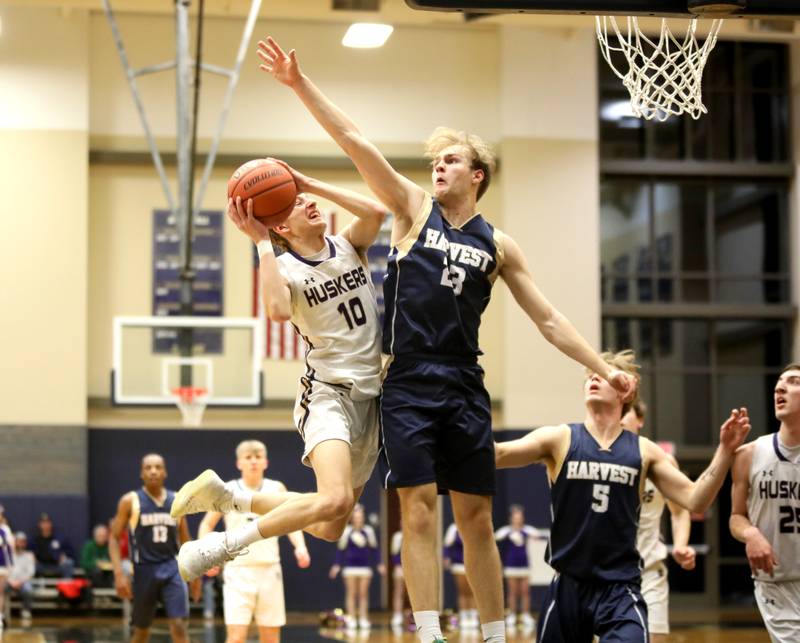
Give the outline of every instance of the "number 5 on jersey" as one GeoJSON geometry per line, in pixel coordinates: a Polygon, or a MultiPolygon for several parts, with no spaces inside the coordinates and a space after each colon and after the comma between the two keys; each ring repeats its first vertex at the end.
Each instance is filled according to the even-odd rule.
{"type": "Polygon", "coordinates": [[[608,510],[610,487],[611,486],[603,484],[593,484],[593,495],[592,510],[598,513],[604,513],[608,510]]]}

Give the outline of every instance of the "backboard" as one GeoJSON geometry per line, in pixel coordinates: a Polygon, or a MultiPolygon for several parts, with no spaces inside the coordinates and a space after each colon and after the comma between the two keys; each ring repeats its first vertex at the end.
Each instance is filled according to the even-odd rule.
{"type": "Polygon", "coordinates": [[[414,9],[437,11],[462,11],[466,13],[536,13],[637,16],[686,17],[691,16],[690,5],[698,5],[699,9],[704,5],[735,5],[739,8],[728,17],[756,18],[761,17],[800,16],[800,2],[793,0],[720,0],[716,2],[705,0],[450,0],[406,0],[407,5],[414,9]]]}
{"type": "Polygon", "coordinates": [[[181,387],[200,387],[208,391],[207,406],[257,407],[263,403],[264,328],[256,318],[155,316],[134,317],[118,316],[113,320],[113,349],[111,383],[111,402],[116,405],[158,406],[175,404],[174,390],[181,387]]]}

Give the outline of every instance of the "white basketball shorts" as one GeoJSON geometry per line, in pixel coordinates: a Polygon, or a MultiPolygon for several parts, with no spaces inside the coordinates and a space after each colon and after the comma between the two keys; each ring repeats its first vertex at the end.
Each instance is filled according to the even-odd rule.
{"type": "Polygon", "coordinates": [[[224,620],[226,625],[249,625],[253,619],[259,627],[281,627],[286,624],[286,619],[282,573],[280,563],[268,565],[239,565],[226,567],[224,571],[223,595],[224,601],[224,620]]]}
{"type": "Polygon", "coordinates": [[[302,461],[306,466],[311,466],[308,456],[319,443],[329,440],[340,440],[350,444],[353,488],[357,488],[365,484],[369,478],[377,460],[378,452],[379,411],[378,398],[362,401],[355,401],[350,398],[348,391],[344,388],[312,380],[309,384],[300,383],[294,413],[295,423],[305,443],[302,461]]]}

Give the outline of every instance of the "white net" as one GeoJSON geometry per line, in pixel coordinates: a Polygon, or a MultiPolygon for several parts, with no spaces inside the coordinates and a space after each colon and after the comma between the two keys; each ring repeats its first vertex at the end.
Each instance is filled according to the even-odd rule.
{"type": "Polygon", "coordinates": [[[613,16],[597,16],[596,21],[597,35],[603,57],[630,93],[632,110],[635,115],[649,120],[656,119],[662,122],[672,115],[678,116],[685,113],[696,119],[708,112],[702,101],[702,74],[709,54],[714,48],[723,19],[712,19],[708,35],[702,45],[697,40],[697,18],[692,18],[682,41],[673,34],[666,19],[662,19],[661,30],[657,40],[649,37],[641,30],[637,17],[626,17],[626,27],[622,29],[613,16]]]}
{"type": "Polygon", "coordinates": [[[208,393],[207,389],[196,387],[180,387],[172,390],[172,394],[179,409],[182,415],[183,426],[188,427],[201,427],[203,415],[207,404],[208,397],[208,393]]]}

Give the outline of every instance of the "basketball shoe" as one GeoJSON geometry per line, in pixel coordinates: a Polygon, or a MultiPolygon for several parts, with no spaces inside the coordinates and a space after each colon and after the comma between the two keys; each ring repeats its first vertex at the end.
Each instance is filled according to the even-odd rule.
{"type": "Polygon", "coordinates": [[[184,484],[174,497],[170,513],[174,519],[185,515],[210,511],[225,513],[235,510],[242,510],[235,506],[233,493],[213,470],[207,469],[194,479],[184,484]]]}
{"type": "Polygon", "coordinates": [[[207,534],[200,539],[187,542],[182,545],[179,551],[178,558],[179,573],[185,581],[190,582],[200,577],[209,570],[237,557],[247,551],[245,547],[233,548],[229,547],[225,533],[215,531],[207,534]]]}

